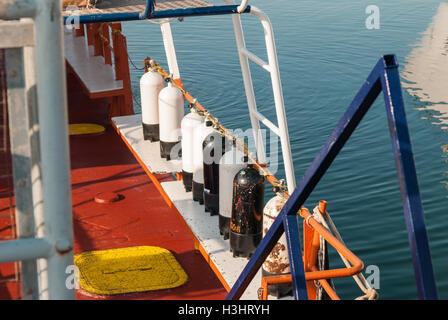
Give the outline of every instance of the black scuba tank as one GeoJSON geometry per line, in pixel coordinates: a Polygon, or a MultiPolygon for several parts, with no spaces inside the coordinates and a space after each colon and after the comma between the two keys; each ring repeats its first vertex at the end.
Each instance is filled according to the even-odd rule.
{"type": "Polygon", "coordinates": [[[204,187],[203,158],[203,143],[205,138],[211,133],[215,132],[212,126],[212,122],[210,120],[206,120],[203,124],[199,125],[194,129],[193,152],[193,165],[192,190],[192,196],[194,201],[198,201],[201,206],[204,202],[204,187]]]}
{"type": "Polygon", "coordinates": [[[255,250],[262,238],[263,216],[265,179],[251,164],[248,167],[240,170],[235,176],[233,184],[232,213],[230,224],[230,249],[234,257],[250,257],[255,250]]]}
{"type": "Polygon", "coordinates": [[[221,158],[232,146],[230,141],[225,137],[217,132],[213,132],[206,137],[203,142],[203,162],[204,184],[204,199],[205,211],[210,213],[210,215],[219,215],[219,163],[221,158]]]}

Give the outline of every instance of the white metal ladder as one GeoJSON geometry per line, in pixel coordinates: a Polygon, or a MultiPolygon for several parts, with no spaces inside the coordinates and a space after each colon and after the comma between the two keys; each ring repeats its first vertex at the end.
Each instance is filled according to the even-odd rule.
{"type": "MultiPolygon", "coordinates": [[[[270,21],[266,14],[256,7],[251,6],[250,13],[257,17],[261,22],[264,32],[267,52],[268,62],[266,62],[250,51],[246,47],[240,14],[233,14],[232,17],[236,41],[240,62],[247,101],[257,154],[258,159],[260,163],[266,163],[266,159],[265,150],[260,129],[260,121],[264,125],[280,138],[282,152],[285,169],[286,181],[289,192],[293,191],[296,185],[286,117],[282,87],[272,26],[270,21]],[[277,118],[278,126],[268,119],[258,111],[255,96],[249,63],[249,59],[270,73],[271,80],[273,91],[274,102],[277,118]]],[[[170,26],[168,21],[161,24],[162,34],[170,73],[176,78],[180,77],[170,26]]],[[[223,0],[226,4],[230,5],[234,2],[227,0],[223,0]]],[[[247,5],[247,1],[243,1],[243,4],[247,5]]]]}

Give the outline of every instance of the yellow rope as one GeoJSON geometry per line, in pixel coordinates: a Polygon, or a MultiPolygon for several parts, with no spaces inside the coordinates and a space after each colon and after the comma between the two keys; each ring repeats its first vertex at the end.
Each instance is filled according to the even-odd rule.
{"type": "MultiPolygon", "coordinates": [[[[201,106],[203,110],[198,109],[197,99],[193,99],[193,102],[189,104],[190,111],[212,122],[212,126],[215,131],[231,140],[237,147],[241,151],[248,157],[263,176],[268,177],[272,177],[275,179],[267,179],[274,187],[274,192],[283,198],[288,198],[289,196],[286,190],[286,187],[283,181],[278,181],[272,173],[265,167],[258,163],[256,159],[250,153],[247,146],[243,140],[234,136],[206,109],[201,106]]],[[[155,61],[147,57],[144,61],[146,69],[160,74],[164,79],[166,81],[170,83],[181,91],[186,99],[189,94],[185,89],[155,61]]]]}

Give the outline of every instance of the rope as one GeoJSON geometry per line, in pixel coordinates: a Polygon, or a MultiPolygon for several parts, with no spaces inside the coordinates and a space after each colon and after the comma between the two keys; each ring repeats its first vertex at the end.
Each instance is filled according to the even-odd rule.
{"type": "MultiPolygon", "coordinates": [[[[377,300],[379,296],[377,292],[373,288],[372,289],[362,273],[360,273],[352,276],[358,286],[364,294],[364,295],[356,298],[355,300],[377,300]]],[[[318,207],[315,207],[313,211],[313,215],[317,216],[319,220],[318,221],[327,229],[332,231],[335,237],[345,246],[346,246],[339,232],[330,216],[327,210],[323,216],[318,207]]],[[[351,266],[348,260],[340,253],[336,250],[347,268],[350,268],[351,266]]]]}
{"type": "Polygon", "coordinates": [[[144,67],[140,68],[136,66],[128,54],[128,59],[131,64],[132,65],[134,69],[141,71],[142,70],[146,70],[146,67],[144,67]]]}
{"type": "MultiPolygon", "coordinates": [[[[328,270],[329,266],[328,252],[326,240],[321,236],[319,236],[319,247],[317,259],[318,265],[318,270],[328,270]]],[[[330,298],[322,286],[319,281],[315,280],[314,282],[317,288],[317,293],[316,300],[329,300],[330,298]]],[[[312,217],[318,222],[325,226],[325,221],[323,217],[320,213],[311,215],[307,219],[312,217]]],[[[334,284],[331,279],[327,279],[328,283],[334,291],[335,289],[334,284]]],[[[307,223],[308,225],[308,220],[307,223]]]]}

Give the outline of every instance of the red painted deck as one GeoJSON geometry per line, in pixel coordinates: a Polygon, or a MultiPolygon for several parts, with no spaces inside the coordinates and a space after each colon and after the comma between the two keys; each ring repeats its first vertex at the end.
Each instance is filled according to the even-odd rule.
{"type": "MultiPolygon", "coordinates": [[[[14,221],[14,210],[11,210],[14,204],[13,192],[12,183],[13,185],[11,162],[11,157],[9,149],[8,120],[7,116],[6,93],[6,80],[4,62],[4,50],[0,50],[0,241],[7,241],[15,238],[15,229],[12,221],[14,221]]],[[[0,264],[0,299],[15,299],[20,293],[19,287],[20,285],[16,278],[18,263],[7,263],[5,264],[0,264]]]]}
{"type": "MultiPolygon", "coordinates": [[[[75,253],[86,251],[146,245],[158,246],[171,250],[190,278],[185,285],[177,288],[143,293],[101,297],[81,292],[76,293],[78,299],[224,299],[226,291],[200,253],[194,247],[194,242],[190,232],[176,212],[167,205],[153,183],[111,126],[107,125],[106,132],[101,135],[70,138],[72,191],[75,241],[75,253]],[[121,195],[122,200],[109,204],[97,204],[93,199],[98,192],[115,192],[121,195]]],[[[90,122],[106,125],[108,113],[106,99],[89,100],[82,91],[80,85],[73,76],[68,75],[69,123],[90,122]]],[[[11,283],[6,286],[0,282],[0,299],[16,298],[15,288],[16,283],[11,283]]],[[[0,278],[4,278],[13,274],[13,264],[2,264],[0,268],[0,278]]],[[[6,211],[9,206],[8,198],[0,196],[0,214],[6,211]]],[[[170,175],[157,175],[159,182],[174,178],[170,175]]],[[[11,230],[11,226],[5,226],[1,219],[0,232],[11,230]]]]}

